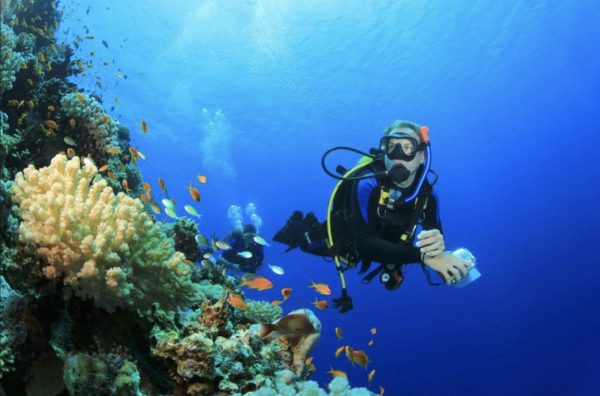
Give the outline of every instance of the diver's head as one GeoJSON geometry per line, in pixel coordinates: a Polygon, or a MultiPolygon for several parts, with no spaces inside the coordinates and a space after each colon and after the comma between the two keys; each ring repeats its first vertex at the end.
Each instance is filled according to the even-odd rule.
{"type": "Polygon", "coordinates": [[[395,184],[401,187],[409,187],[413,183],[418,170],[421,165],[424,161],[424,148],[425,146],[421,140],[420,133],[421,126],[413,122],[398,120],[389,125],[380,141],[380,148],[384,154],[384,160],[387,173],[395,184]]]}
{"type": "Polygon", "coordinates": [[[246,234],[255,234],[257,233],[257,229],[254,225],[250,224],[246,224],[243,228],[243,233],[246,234]]]}

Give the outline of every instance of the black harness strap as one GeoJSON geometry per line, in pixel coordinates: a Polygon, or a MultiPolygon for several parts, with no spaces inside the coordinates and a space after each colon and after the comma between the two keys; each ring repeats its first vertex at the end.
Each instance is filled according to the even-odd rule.
{"type": "MultiPolygon", "coordinates": [[[[406,232],[402,234],[400,243],[406,244],[410,244],[413,238],[414,232],[427,204],[428,197],[432,189],[431,185],[427,184],[423,185],[415,203],[416,209],[413,214],[406,232]]],[[[384,265],[382,264],[375,269],[367,274],[361,281],[362,284],[367,284],[380,272],[384,269],[384,265]]],[[[363,271],[364,265],[360,271],[364,272],[368,269],[368,265],[363,271]]]]}

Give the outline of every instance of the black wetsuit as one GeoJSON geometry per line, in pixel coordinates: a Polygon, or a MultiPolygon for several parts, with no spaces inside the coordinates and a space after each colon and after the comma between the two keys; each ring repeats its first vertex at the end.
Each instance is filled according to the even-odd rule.
{"type": "Polygon", "coordinates": [[[222,253],[222,257],[229,262],[238,265],[240,270],[247,272],[255,272],[262,265],[264,256],[264,250],[263,246],[255,242],[253,238],[256,234],[247,233],[243,234],[238,231],[230,234],[225,240],[231,245],[231,249],[227,250],[222,253]],[[245,258],[238,254],[242,252],[251,252],[251,257],[245,258]]]}
{"type": "MultiPolygon", "coordinates": [[[[381,187],[394,187],[389,179],[376,179],[372,178],[353,182],[351,200],[351,228],[355,247],[362,261],[375,262],[383,264],[395,264],[422,263],[420,249],[413,246],[412,240],[407,243],[402,243],[399,238],[410,226],[410,222],[415,209],[414,203],[405,204],[385,212],[385,218],[377,214],[381,187]]],[[[437,199],[432,191],[428,198],[428,202],[419,223],[424,230],[437,229],[442,232],[438,211],[437,199]]],[[[411,187],[401,192],[403,195],[411,193],[415,183],[411,187]]],[[[381,213],[383,208],[379,208],[381,213]]]]}

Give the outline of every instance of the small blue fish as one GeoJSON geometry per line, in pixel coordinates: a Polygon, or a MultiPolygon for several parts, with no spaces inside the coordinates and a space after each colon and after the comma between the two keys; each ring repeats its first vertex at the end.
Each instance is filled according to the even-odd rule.
{"type": "Polygon", "coordinates": [[[195,236],[195,239],[199,246],[203,249],[205,249],[209,247],[209,243],[207,239],[204,235],[200,234],[199,234],[195,236]]]}
{"type": "Polygon", "coordinates": [[[238,252],[237,255],[243,258],[248,259],[252,257],[253,256],[251,252],[247,251],[241,251],[243,252],[238,252]]]}
{"type": "Polygon", "coordinates": [[[173,200],[169,199],[162,199],[162,201],[161,201],[165,207],[165,208],[169,208],[174,209],[174,204],[173,200]]]}
{"type": "Polygon", "coordinates": [[[253,238],[254,241],[258,244],[264,246],[269,246],[269,245],[263,237],[259,235],[255,235],[253,238]]]}
{"type": "Polygon", "coordinates": [[[193,207],[190,205],[185,205],[184,208],[187,213],[198,218],[202,217],[197,213],[197,212],[194,207],[193,207]]]}
{"type": "Polygon", "coordinates": [[[165,209],[165,213],[170,217],[176,220],[178,218],[175,212],[173,207],[166,207],[165,209]]]}
{"type": "Polygon", "coordinates": [[[271,270],[273,272],[278,275],[283,275],[285,272],[283,268],[279,266],[275,265],[273,265],[269,264],[268,266],[271,270]]]}

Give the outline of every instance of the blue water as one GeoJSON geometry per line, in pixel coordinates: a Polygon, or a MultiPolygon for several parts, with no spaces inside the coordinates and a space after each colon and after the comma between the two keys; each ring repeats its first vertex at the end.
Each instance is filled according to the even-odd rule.
{"type": "MultiPolygon", "coordinates": [[[[339,1],[331,2],[303,1],[88,1],[66,2],[65,41],[85,32],[84,24],[96,39],[83,41],[79,55],[92,59],[103,86],[104,107],[132,131],[132,144],[148,156],[140,165],[145,178],[158,191],[157,178],[162,176],[180,208],[191,200],[185,187],[201,173],[209,180],[202,188],[200,231],[221,236],[228,231],[227,206],[255,203],[264,222],[262,233],[270,238],[294,209],[314,211],[322,220],[334,181],[322,172],[319,159],[325,150],[339,144],[365,149],[376,145],[386,125],[398,118],[430,125],[434,167],[440,176],[437,187],[447,248],[467,247],[476,255],[483,278],[463,289],[428,286],[418,266],[408,272],[403,287],[388,293],[376,280],[364,287],[355,271],[346,274],[355,309],[345,315],[331,309],[316,312],[323,323],[323,336],[313,355],[317,373],[312,377],[322,384],[329,381],[328,368],[346,370],[353,386],[385,387],[387,395],[600,395],[600,287],[598,150],[600,146],[600,3],[596,1],[339,1]],[[366,350],[377,373],[372,384],[367,384],[367,371],[333,355],[340,344],[366,350]],[[378,329],[373,347],[367,346],[371,326],[378,329]],[[142,119],[149,123],[149,133],[143,136],[138,125],[142,119]],[[335,339],[334,327],[343,329],[344,340],[335,339]],[[119,68],[128,78],[117,76],[119,68]]],[[[298,252],[283,254],[284,246],[274,244],[266,250],[267,262],[285,267],[286,275],[278,277],[264,266],[261,273],[274,281],[275,289],[262,292],[248,291],[248,298],[278,299],[281,286],[295,289],[285,311],[309,305],[316,295],[308,286],[309,279],[330,284],[337,296],[340,286],[333,264],[298,252]]],[[[90,74],[73,79],[81,86],[94,90],[95,75],[90,74]]],[[[351,166],[357,157],[341,155],[331,161],[351,166]]]]}

